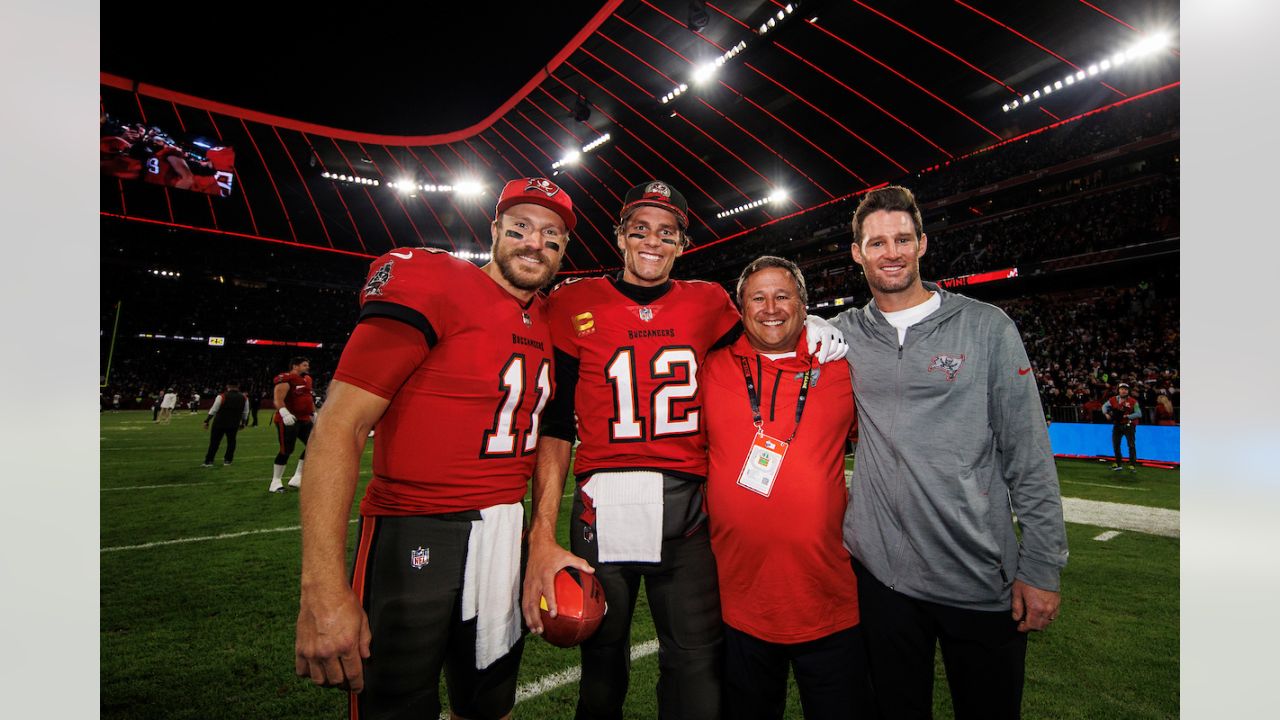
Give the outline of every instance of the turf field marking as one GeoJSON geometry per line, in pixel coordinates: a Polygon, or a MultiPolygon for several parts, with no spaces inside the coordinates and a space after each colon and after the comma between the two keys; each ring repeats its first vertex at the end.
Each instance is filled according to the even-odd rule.
{"type": "MultiPolygon", "coordinates": [[[[128,546],[118,546],[102,548],[100,553],[144,549],[155,547],[196,542],[229,539],[259,534],[286,532],[301,530],[300,524],[286,527],[252,530],[208,536],[175,539],[128,546]]],[[[349,524],[355,524],[356,520],[352,519],[349,524]]]]}
{"type": "MultiPolygon", "coordinates": [[[[100,548],[100,553],[145,549],[162,546],[208,541],[232,539],[251,535],[292,531],[301,529],[300,525],[284,527],[252,530],[209,536],[205,536],[158,541],[135,545],[100,548]]],[[[572,491],[561,496],[563,498],[571,497],[572,491]]],[[[358,519],[351,519],[348,524],[355,524],[358,519]]],[[[532,498],[527,498],[522,502],[530,503],[532,498]]],[[[183,487],[193,484],[181,484],[174,486],[183,487]]]]}
{"type": "Polygon", "coordinates": [[[1180,537],[1179,516],[1178,510],[1088,500],[1077,498],[1063,497],[1062,501],[1064,518],[1067,522],[1100,526],[1108,528],[1133,531],[1169,537],[1180,537]]]}
{"type": "MultiPolygon", "coordinates": [[[[558,672],[547,675],[518,687],[516,694],[516,704],[532,699],[578,681],[581,676],[581,666],[574,666],[558,672]]],[[[630,657],[633,662],[639,659],[655,654],[658,650],[658,643],[657,638],[631,647],[630,657]]],[[[440,720],[446,720],[450,717],[449,710],[444,710],[440,716],[440,720]]]]}
{"type": "Polygon", "coordinates": [[[1093,539],[1096,541],[1106,542],[1122,534],[1118,531],[1110,530],[1100,534],[1093,539]]]}
{"type": "MultiPolygon", "coordinates": [[[[223,485],[235,483],[258,482],[262,482],[261,478],[249,478],[245,479],[226,480],[205,482],[187,483],[176,483],[136,486],[105,488],[99,489],[103,492],[114,491],[179,488],[214,485],[223,485]]],[[[361,470],[360,475],[365,476],[370,474],[370,470],[361,470]]]]}
{"type": "MultiPolygon", "coordinates": [[[[188,458],[164,460],[155,460],[148,458],[135,458],[125,459],[113,459],[112,463],[128,463],[132,462],[137,463],[141,462],[152,463],[163,463],[167,464],[186,463],[198,466],[192,460],[188,458]]],[[[270,455],[256,456],[249,456],[241,457],[241,461],[250,460],[261,460],[275,458],[274,454],[270,455]]],[[[217,464],[221,464],[221,460],[217,460],[217,464]]]]}
{"type": "Polygon", "coordinates": [[[1123,486],[1068,480],[1060,480],[1061,483],[1084,485],[1107,488],[1140,491],[1144,492],[1149,491],[1149,488],[1144,488],[1129,486],[1123,486]]]}
{"type": "Polygon", "coordinates": [[[213,485],[222,485],[234,483],[263,482],[260,478],[251,478],[247,479],[240,479],[208,482],[186,483],[176,483],[122,487],[106,488],[101,488],[101,492],[120,491],[127,491],[170,488],[182,488],[213,485]]]}

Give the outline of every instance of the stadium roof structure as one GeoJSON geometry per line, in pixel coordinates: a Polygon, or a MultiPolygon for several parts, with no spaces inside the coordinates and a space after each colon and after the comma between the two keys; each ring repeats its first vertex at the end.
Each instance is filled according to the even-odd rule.
{"type": "Polygon", "coordinates": [[[102,106],[110,116],[218,138],[236,150],[236,186],[230,197],[214,197],[103,177],[101,199],[103,216],[375,256],[395,246],[425,245],[460,251],[486,251],[489,223],[503,180],[524,176],[550,176],[573,197],[580,219],[563,270],[583,274],[615,268],[622,262],[611,233],[626,189],[649,179],[667,180],[688,198],[694,249],[733,240],[761,226],[853,197],[883,183],[897,182],[1090,112],[1175,90],[1179,85],[1178,4],[1172,0],[1055,0],[1044,2],[845,0],[706,2],[706,26],[691,30],[691,11],[705,4],[683,0],[610,0],[601,4],[492,4],[368,17],[357,7],[307,22],[326,22],[337,46],[306,24],[250,36],[254,24],[224,12],[219,24],[174,38],[180,51],[158,54],[138,37],[108,39],[112,21],[103,17],[102,106]],[[474,195],[455,190],[478,183],[474,195]]]}

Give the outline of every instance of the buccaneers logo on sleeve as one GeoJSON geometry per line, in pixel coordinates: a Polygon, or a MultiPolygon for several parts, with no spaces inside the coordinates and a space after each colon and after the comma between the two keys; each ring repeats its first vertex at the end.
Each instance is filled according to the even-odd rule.
{"type": "Polygon", "coordinates": [[[377,270],[371,276],[363,290],[363,297],[370,297],[383,295],[382,288],[392,277],[392,271],[393,261],[389,260],[377,270]]]}

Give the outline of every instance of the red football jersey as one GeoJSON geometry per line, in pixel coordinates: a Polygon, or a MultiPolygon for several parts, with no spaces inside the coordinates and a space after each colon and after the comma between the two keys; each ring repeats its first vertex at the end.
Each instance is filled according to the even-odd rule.
{"type": "Polygon", "coordinates": [[[377,377],[376,371],[361,373],[360,364],[385,362],[385,358],[343,356],[336,379],[355,384],[392,401],[376,427],[373,474],[360,508],[364,515],[434,514],[463,511],[522,501],[532,475],[540,415],[553,390],[553,351],[543,298],[536,295],[524,305],[475,265],[425,248],[401,248],[374,260],[361,299],[361,318],[392,317],[422,330],[429,349],[396,390],[381,389],[360,377],[377,377]]]}
{"type": "Polygon", "coordinates": [[[577,415],[578,446],[574,471],[579,478],[594,470],[633,468],[671,470],[705,477],[707,464],[697,372],[709,348],[739,322],[740,315],[721,286],[705,281],[672,281],[666,293],[644,305],[624,295],[609,277],[566,281],[553,290],[547,301],[555,347],[580,361],[573,405],[577,415]]]}
{"type": "MultiPolygon", "coordinates": [[[[315,412],[313,389],[313,378],[309,375],[300,375],[287,372],[278,374],[273,380],[273,389],[277,384],[286,383],[290,386],[285,397],[285,406],[299,421],[310,421],[315,412]]],[[[278,412],[273,417],[274,422],[281,424],[282,420],[278,412]]]]}

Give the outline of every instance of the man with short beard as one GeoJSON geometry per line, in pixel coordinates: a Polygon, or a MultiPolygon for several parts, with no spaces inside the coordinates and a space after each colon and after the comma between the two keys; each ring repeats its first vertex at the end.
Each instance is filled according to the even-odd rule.
{"type": "Polygon", "coordinates": [[[552,342],[540,289],[556,274],[576,219],[568,194],[546,178],[524,178],[505,184],[491,228],[491,261],[480,269],[436,248],[396,248],[373,262],[360,299],[361,314],[334,375],[324,413],[314,429],[301,505],[303,548],[300,607],[295,650],[297,675],[349,691],[352,718],[436,717],[440,712],[439,678],[445,668],[451,713],[474,720],[501,718],[514,707],[517,671],[523,649],[519,589],[524,494],[532,472],[541,412],[552,392],[552,342]],[[377,424],[372,477],[360,506],[359,539],[349,584],[344,569],[348,520],[364,444],[377,424]]]}
{"type": "Polygon", "coordinates": [[[875,694],[882,718],[930,718],[935,648],[940,645],[957,718],[1019,718],[1028,632],[1046,629],[1059,613],[1059,573],[1068,558],[1058,481],[1034,374],[1015,324],[999,308],[946,291],[920,279],[919,260],[928,248],[920,211],[909,189],[892,185],[866,194],[853,215],[852,258],[863,270],[874,299],[863,308],[846,310],[832,321],[846,336],[859,424],[859,438],[843,538],[854,559],[861,618],[875,694]],[[1017,515],[1021,538],[1015,533],[1011,512],[1017,515]]]}

